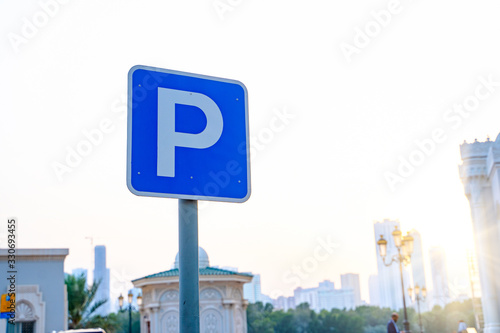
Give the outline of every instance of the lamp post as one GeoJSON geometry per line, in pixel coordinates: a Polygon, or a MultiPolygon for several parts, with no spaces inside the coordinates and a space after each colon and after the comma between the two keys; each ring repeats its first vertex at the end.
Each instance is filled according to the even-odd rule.
{"type": "MultiPolygon", "coordinates": [[[[419,303],[422,299],[424,302],[427,294],[427,290],[424,286],[421,290],[419,285],[417,283],[414,290],[415,292],[415,299],[417,302],[418,313],[419,317],[419,321],[420,333],[423,333],[423,328],[421,318],[420,307],[419,303]]],[[[407,290],[411,299],[413,290],[411,287],[407,290]]]]}
{"type": "Polygon", "coordinates": [[[395,229],[392,233],[393,238],[395,246],[397,249],[398,253],[392,257],[391,262],[390,260],[387,264],[385,259],[387,255],[387,241],[382,234],[380,238],[377,243],[379,247],[379,253],[385,266],[390,266],[393,262],[399,263],[400,272],[401,280],[403,301],[404,313],[404,329],[406,333],[410,333],[410,325],[408,321],[407,308],[406,310],[405,291],[403,277],[403,264],[405,265],[409,264],[411,259],[411,255],[413,252],[413,237],[408,234],[406,236],[402,236],[402,232],[395,225],[395,229]]]}
{"type": "MultiPolygon", "coordinates": [[[[129,323],[129,333],[132,333],[132,316],[131,311],[132,313],[132,307],[133,295],[131,291],[130,290],[127,296],[128,296],[128,303],[129,323]]],[[[122,310],[123,303],[124,299],[124,297],[120,294],[119,298],[118,296],[120,310],[122,310]]],[[[142,297],[140,296],[137,297],[137,303],[139,307],[142,303],[142,297]]]]}

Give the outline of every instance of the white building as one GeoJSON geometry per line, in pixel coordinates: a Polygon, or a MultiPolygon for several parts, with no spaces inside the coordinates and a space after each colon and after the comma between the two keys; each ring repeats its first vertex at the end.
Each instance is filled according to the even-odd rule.
{"type": "Polygon", "coordinates": [[[380,299],[378,275],[370,275],[369,278],[369,294],[370,300],[369,304],[375,306],[380,306],[380,299]]]}
{"type": "Polygon", "coordinates": [[[299,287],[294,290],[294,295],[295,305],[298,306],[303,303],[307,303],[309,304],[309,308],[315,311],[319,311],[320,310],[320,306],[318,296],[318,288],[308,288],[304,289],[300,287],[299,287]]]}
{"type": "MultiPolygon", "coordinates": [[[[15,278],[15,299],[16,303],[15,312],[15,332],[32,333],[45,333],[66,330],[68,326],[68,319],[67,312],[68,306],[64,270],[64,261],[69,252],[68,249],[16,249],[15,278]]],[[[8,249],[0,249],[0,294],[6,294],[10,287],[8,277],[13,273],[9,273],[12,269],[8,267],[8,249]]],[[[7,319],[0,319],[0,332],[6,332],[7,319]]]]}
{"type": "Polygon", "coordinates": [[[327,280],[320,283],[318,287],[304,289],[299,287],[294,290],[294,298],[295,307],[303,303],[308,303],[310,308],[315,311],[319,312],[324,309],[328,310],[328,311],[334,308],[341,309],[355,309],[355,299],[354,290],[350,288],[346,289],[335,289],[333,282],[327,280]]]}
{"type": "Polygon", "coordinates": [[[360,286],[360,283],[359,274],[350,273],[346,273],[341,275],[341,288],[345,290],[346,289],[351,289],[353,290],[354,298],[354,306],[358,306],[362,305],[360,286]]]}
{"type": "MultiPolygon", "coordinates": [[[[413,253],[411,257],[411,266],[412,270],[413,286],[418,285],[421,290],[424,286],[427,290],[428,288],[425,275],[424,255],[421,235],[417,230],[413,229],[408,233],[414,238],[414,244],[413,253]]],[[[420,309],[423,313],[429,310],[427,304],[427,300],[420,300],[420,309]]],[[[413,304],[415,308],[417,306],[416,301],[413,304]]]]}
{"type": "Polygon", "coordinates": [[[254,274],[251,282],[245,284],[243,288],[244,294],[244,298],[248,300],[250,302],[248,303],[264,302],[263,296],[261,293],[261,283],[260,274],[254,274]]]}
{"type": "Polygon", "coordinates": [[[450,302],[450,297],[448,280],[446,258],[444,250],[442,247],[433,247],[429,249],[429,254],[433,287],[431,292],[433,305],[438,305],[443,307],[450,302]]]}
{"type": "Polygon", "coordinates": [[[494,142],[488,140],[484,142],[465,143],[460,146],[462,163],[459,168],[460,176],[464,186],[465,194],[469,201],[473,226],[478,268],[482,293],[482,303],[485,327],[484,333],[500,333],[500,263],[499,259],[500,247],[500,134],[494,142]]]}
{"type": "Polygon", "coordinates": [[[353,289],[336,289],[334,290],[318,290],[319,299],[320,307],[319,311],[324,309],[329,311],[332,309],[355,309],[354,294],[353,289]]]}
{"type": "Polygon", "coordinates": [[[272,304],[275,310],[282,310],[286,312],[290,309],[295,309],[296,305],[295,304],[295,299],[293,296],[289,297],[281,296],[274,300],[272,304]]]}
{"type": "MultiPolygon", "coordinates": [[[[203,249],[199,247],[199,266],[200,306],[200,326],[201,332],[220,333],[247,333],[246,309],[248,302],[243,297],[243,285],[251,281],[252,275],[211,267],[210,268],[208,255],[203,249]]],[[[143,295],[143,304],[140,309],[142,333],[179,333],[179,264],[177,255],[173,269],[137,279],[132,282],[136,288],[141,288],[143,295]]]]}
{"type": "Polygon", "coordinates": [[[112,301],[110,298],[110,271],[106,264],[106,248],[104,245],[95,246],[94,278],[94,281],[100,283],[95,297],[95,301],[106,300],[108,301],[105,303],[96,310],[94,313],[103,316],[105,316],[111,312],[111,305],[112,301]]]}
{"type": "MultiPolygon", "coordinates": [[[[390,262],[394,256],[398,254],[392,234],[396,226],[400,229],[400,222],[386,219],[383,222],[374,222],[375,242],[378,272],[379,292],[379,305],[382,307],[388,307],[395,310],[403,308],[402,288],[399,264],[396,262],[387,267],[384,264],[382,259],[379,254],[377,242],[382,234],[387,241],[387,252],[386,263],[390,262]]],[[[403,266],[403,275],[406,305],[411,303],[406,292],[411,285],[410,276],[407,267],[403,266]]]]}

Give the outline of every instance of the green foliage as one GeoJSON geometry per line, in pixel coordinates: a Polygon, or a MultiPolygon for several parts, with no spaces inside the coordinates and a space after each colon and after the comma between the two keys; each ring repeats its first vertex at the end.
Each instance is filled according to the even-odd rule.
{"type": "MultiPolygon", "coordinates": [[[[129,316],[128,309],[117,312],[119,313],[112,313],[105,317],[95,316],[86,323],[86,327],[98,327],[104,329],[108,333],[129,333],[129,316]]],[[[131,321],[132,325],[132,333],[140,333],[140,315],[138,311],[132,311],[131,321]]]]}
{"type": "MultiPolygon", "coordinates": [[[[116,313],[112,313],[107,317],[109,321],[116,323],[116,325],[113,330],[109,329],[105,329],[107,333],[129,333],[129,317],[128,308],[123,310],[116,313]]],[[[140,333],[140,315],[138,311],[132,311],[132,315],[131,319],[132,325],[132,333],[140,333]]]]}
{"type": "Polygon", "coordinates": [[[86,322],[85,328],[100,328],[104,329],[107,333],[115,333],[119,327],[119,325],[118,321],[114,318],[112,318],[113,313],[111,315],[104,317],[103,317],[99,315],[94,316],[86,322]]]}
{"type": "Polygon", "coordinates": [[[86,327],[86,322],[90,320],[98,308],[108,301],[106,300],[101,300],[93,302],[99,286],[100,281],[94,281],[92,286],[88,287],[86,283],[86,278],[84,274],[78,276],[72,275],[67,275],[65,278],[65,284],[67,289],[68,299],[68,317],[69,321],[68,325],[70,329],[81,328],[86,327]]]}
{"type": "Polygon", "coordinates": [[[271,320],[274,324],[274,331],[272,332],[280,333],[284,333],[293,332],[294,330],[295,325],[294,320],[294,315],[292,311],[285,312],[281,310],[277,311],[275,311],[271,313],[270,318],[271,320]]]}
{"type": "MultiPolygon", "coordinates": [[[[248,305],[247,311],[248,333],[329,333],[333,332],[342,333],[387,333],[387,323],[390,319],[393,310],[386,308],[381,308],[373,306],[361,306],[353,310],[332,309],[331,311],[322,310],[319,314],[310,309],[307,303],[298,305],[295,309],[285,312],[281,310],[273,311],[273,307],[269,304],[264,305],[260,302],[248,305]]],[[[471,300],[463,302],[454,302],[447,305],[444,309],[438,306],[431,311],[422,314],[422,322],[425,333],[439,333],[456,331],[460,319],[464,320],[470,326],[474,326],[474,319],[471,300]]],[[[407,308],[408,320],[414,333],[419,331],[418,313],[412,308],[407,308]]],[[[400,319],[397,325],[403,330],[403,310],[399,310],[400,319]]]]}
{"type": "MultiPolygon", "coordinates": [[[[452,332],[457,330],[459,320],[464,320],[469,327],[475,326],[475,321],[473,311],[472,302],[470,299],[463,302],[455,302],[448,304],[443,308],[436,306],[430,312],[422,313],[422,324],[426,329],[426,333],[452,332]]],[[[419,327],[416,321],[416,327],[419,327]]]]}
{"type": "MultiPolygon", "coordinates": [[[[95,315],[95,311],[108,300],[94,301],[100,282],[95,282],[89,288],[86,284],[86,278],[83,274],[79,276],[67,275],[65,279],[68,295],[68,310],[69,328],[73,329],[78,328],[102,328],[108,333],[129,333],[129,314],[128,309],[116,313],[112,313],[106,316],[95,315]]],[[[132,333],[140,333],[140,314],[136,311],[132,311],[132,333]]]]}
{"type": "Polygon", "coordinates": [[[268,304],[265,306],[260,302],[253,304],[249,304],[247,311],[248,333],[273,333],[273,323],[270,317],[273,309],[272,305],[268,304]]]}
{"type": "Polygon", "coordinates": [[[336,332],[363,333],[364,319],[354,311],[345,311],[334,309],[330,311],[323,310],[319,315],[310,309],[307,303],[298,305],[296,309],[285,312],[281,310],[275,312],[270,304],[263,305],[259,302],[254,304],[249,304],[247,310],[248,332],[253,333],[327,333],[336,332]]]}
{"type": "Polygon", "coordinates": [[[365,320],[365,325],[370,327],[374,327],[382,325],[385,327],[393,311],[389,308],[381,308],[374,306],[361,306],[357,307],[355,311],[365,320]]]}

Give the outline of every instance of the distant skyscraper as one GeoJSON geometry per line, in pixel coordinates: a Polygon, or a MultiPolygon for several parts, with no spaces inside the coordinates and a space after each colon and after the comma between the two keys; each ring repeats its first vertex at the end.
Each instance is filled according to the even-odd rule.
{"type": "Polygon", "coordinates": [[[317,311],[320,311],[324,309],[329,311],[334,308],[341,309],[353,309],[356,307],[354,290],[352,288],[348,288],[334,289],[334,283],[329,281],[325,281],[320,283],[318,288],[317,288],[319,308],[317,311]]]}
{"type": "Polygon", "coordinates": [[[319,283],[319,287],[303,289],[299,287],[294,290],[294,297],[295,307],[303,303],[308,303],[310,308],[315,311],[318,312],[324,309],[329,311],[334,308],[341,309],[355,309],[354,292],[352,288],[344,289],[335,289],[333,282],[327,280],[319,283]]]}
{"type": "Polygon", "coordinates": [[[361,296],[360,287],[359,274],[348,273],[346,274],[342,274],[341,277],[341,288],[344,289],[351,289],[353,290],[354,298],[354,305],[357,306],[361,305],[361,296]]]}
{"type": "Polygon", "coordinates": [[[294,290],[294,294],[295,304],[297,306],[304,303],[308,303],[311,310],[320,311],[320,306],[318,296],[318,288],[310,288],[304,289],[300,287],[299,287],[294,290]]]}
{"type": "Polygon", "coordinates": [[[369,304],[375,306],[379,306],[380,304],[380,299],[378,275],[370,275],[369,278],[369,292],[370,300],[369,304]]]}
{"type": "MultiPolygon", "coordinates": [[[[396,226],[400,229],[400,225],[399,221],[393,221],[386,219],[382,222],[378,222],[374,223],[376,253],[378,270],[379,292],[379,301],[381,307],[388,307],[392,309],[399,309],[403,307],[402,290],[399,263],[394,263],[387,267],[384,264],[382,259],[379,254],[377,242],[382,234],[387,241],[387,253],[386,262],[390,261],[394,255],[398,254],[392,234],[396,226]]],[[[410,286],[410,277],[406,268],[403,268],[404,282],[406,291],[410,286]]],[[[407,294],[405,292],[407,305],[409,303],[409,299],[407,294]]]]}
{"type": "Polygon", "coordinates": [[[286,312],[290,309],[294,309],[295,307],[295,300],[293,296],[291,297],[287,297],[281,296],[274,300],[273,302],[273,306],[275,310],[282,310],[286,312]]]}
{"type": "Polygon", "coordinates": [[[447,271],[446,266],[446,259],[444,249],[440,247],[432,247],[429,251],[433,287],[432,291],[433,305],[439,305],[443,308],[450,300],[447,271]]]}
{"type": "MultiPolygon", "coordinates": [[[[411,257],[411,262],[413,281],[413,286],[417,285],[421,288],[425,287],[427,288],[425,273],[423,253],[422,241],[420,233],[414,229],[408,233],[414,238],[414,246],[413,253],[411,257]]],[[[420,308],[422,312],[428,311],[427,302],[422,300],[420,303],[420,308]]]]}
{"type": "Polygon", "coordinates": [[[249,302],[250,303],[263,302],[263,298],[261,292],[261,283],[260,274],[254,274],[253,277],[252,281],[249,283],[244,284],[243,288],[244,294],[244,298],[248,300],[249,302]]]}
{"type": "Polygon", "coordinates": [[[94,279],[95,281],[100,283],[98,290],[95,297],[95,301],[104,300],[109,300],[97,310],[96,313],[103,316],[107,315],[111,311],[110,288],[110,272],[106,265],[106,247],[102,245],[98,246],[95,246],[95,256],[94,279]]]}

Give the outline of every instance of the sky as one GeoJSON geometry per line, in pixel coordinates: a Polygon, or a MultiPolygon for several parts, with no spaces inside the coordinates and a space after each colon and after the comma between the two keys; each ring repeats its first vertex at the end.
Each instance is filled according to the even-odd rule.
{"type": "MultiPolygon", "coordinates": [[[[126,187],[126,112],[127,72],[136,64],[239,80],[247,86],[249,97],[252,195],[246,203],[199,202],[199,244],[209,253],[211,265],[238,267],[239,271],[261,274],[262,292],[271,296],[292,295],[296,286],[313,287],[327,278],[340,287],[340,273],[360,273],[363,299],[368,300],[368,276],[377,272],[373,223],[387,218],[400,220],[403,230],[417,229],[422,235],[426,261],[431,245],[445,248],[452,290],[467,289],[466,249],[473,247],[470,210],[458,172],[462,142],[494,140],[500,131],[500,72],[498,66],[500,47],[495,41],[500,27],[497,1],[430,0],[320,1],[196,0],[192,1],[70,0],[0,1],[0,157],[0,221],[12,216],[18,217],[18,248],[70,248],[64,270],[92,266],[93,245],[106,245],[108,266],[134,278],[170,269],[178,248],[177,199],[136,197],[126,187]],[[106,132],[88,148],[88,134],[105,126],[106,132]],[[69,156],[86,142],[88,150],[79,158],[69,156]]],[[[0,247],[5,247],[6,222],[0,230],[0,247]]]]}

